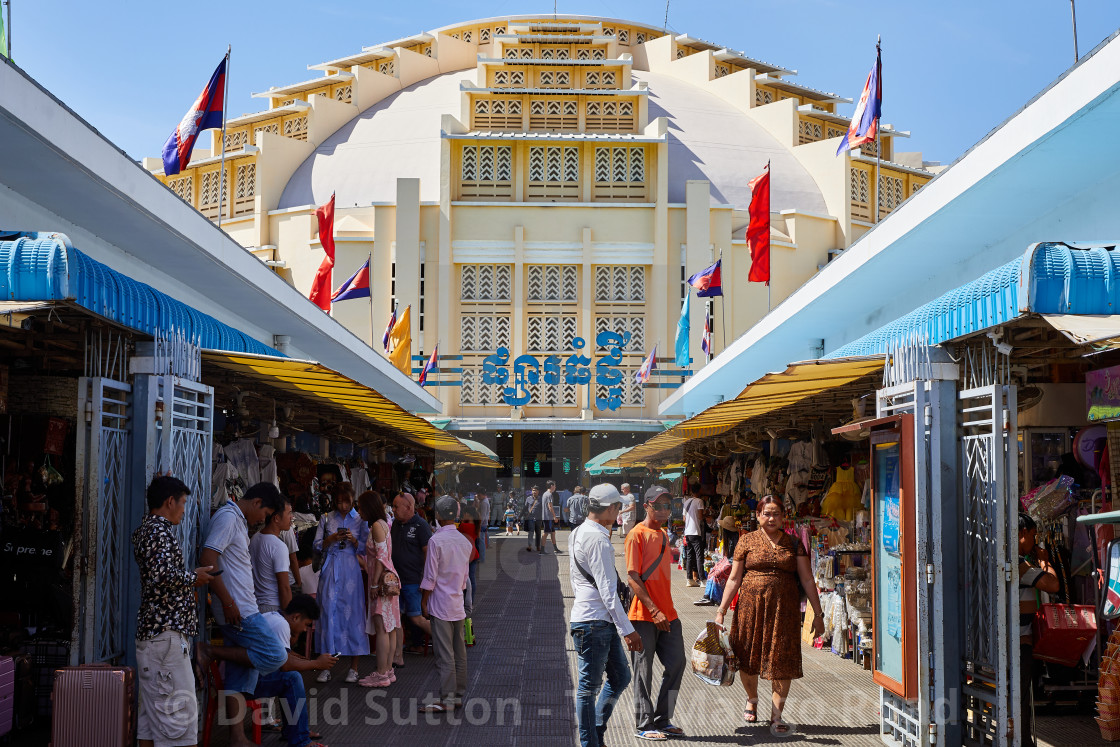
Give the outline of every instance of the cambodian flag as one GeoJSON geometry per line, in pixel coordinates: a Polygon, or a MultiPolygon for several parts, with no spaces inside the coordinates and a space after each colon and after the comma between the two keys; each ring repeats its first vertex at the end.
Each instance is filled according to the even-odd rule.
{"type": "Polygon", "coordinates": [[[697,290],[697,297],[707,297],[722,296],[721,260],[701,271],[690,276],[687,283],[697,290]]]}
{"type": "Polygon", "coordinates": [[[387,352],[389,349],[390,338],[393,329],[397,323],[397,311],[395,306],[383,335],[383,347],[387,352]]]}
{"type": "Polygon", "coordinates": [[[644,384],[648,382],[652,373],[656,366],[656,357],[657,347],[656,344],[650,354],[646,357],[641,366],[635,375],[635,380],[637,384],[644,384]]]}
{"type": "Polygon", "coordinates": [[[360,267],[357,272],[342,284],[334,293],[331,298],[332,302],[361,298],[367,298],[371,296],[369,276],[370,260],[369,260],[360,267]]]}
{"type": "Polygon", "coordinates": [[[223,127],[224,109],[223,111],[228,53],[215,71],[209,82],[168,139],[164,146],[162,155],[165,175],[169,176],[179,173],[188,166],[191,154],[198,136],[203,130],[223,127]]]}
{"type": "Polygon", "coordinates": [[[869,74],[847,132],[839,145],[836,155],[851,150],[876,139],[881,113],[882,96],[881,73],[881,46],[877,44],[876,62],[869,74]]]}
{"type": "Polygon", "coordinates": [[[419,385],[423,388],[426,384],[429,373],[438,370],[438,343],[432,353],[420,372],[419,381],[419,385]]]}
{"type": "Polygon", "coordinates": [[[702,350],[706,356],[711,356],[711,322],[710,315],[705,315],[705,323],[702,337],[701,346],[702,350]]]}

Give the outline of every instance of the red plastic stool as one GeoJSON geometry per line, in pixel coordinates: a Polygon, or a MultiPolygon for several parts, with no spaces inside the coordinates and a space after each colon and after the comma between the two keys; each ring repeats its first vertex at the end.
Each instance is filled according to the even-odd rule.
{"type": "MultiPolygon", "coordinates": [[[[223,688],[223,684],[218,662],[211,661],[209,669],[208,696],[205,714],[203,732],[202,747],[210,747],[213,722],[219,706],[218,697],[223,688]]],[[[252,723],[253,728],[252,738],[254,743],[259,745],[262,741],[262,716],[260,703],[254,699],[246,698],[246,704],[252,723]]]]}

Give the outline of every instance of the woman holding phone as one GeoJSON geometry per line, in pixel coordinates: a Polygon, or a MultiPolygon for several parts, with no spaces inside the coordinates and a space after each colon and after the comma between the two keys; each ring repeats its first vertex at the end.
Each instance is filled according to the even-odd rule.
{"type": "MultiPolygon", "coordinates": [[[[340,656],[351,656],[351,661],[345,682],[358,682],[357,657],[369,654],[369,641],[365,632],[366,612],[361,558],[365,556],[369,530],[368,525],[354,508],[353,490],[350,483],[340,483],[334,489],[334,510],[323,516],[317,531],[314,547],[322,553],[323,561],[320,573],[317,598],[321,613],[317,628],[317,649],[321,652],[336,652],[340,656]]],[[[316,678],[320,682],[329,682],[330,672],[325,670],[316,678]]]]}

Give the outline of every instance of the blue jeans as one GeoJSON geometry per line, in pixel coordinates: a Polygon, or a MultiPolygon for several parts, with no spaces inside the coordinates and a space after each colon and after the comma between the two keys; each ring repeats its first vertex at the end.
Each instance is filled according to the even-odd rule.
{"type": "Polygon", "coordinates": [[[601,747],[608,722],[617,700],[631,681],[631,672],[622,641],[612,622],[597,621],[573,622],[570,627],[578,663],[578,680],[576,702],[581,747],[601,747]],[[605,673],[606,684],[602,685],[605,673]]]}
{"type": "Polygon", "coordinates": [[[221,626],[222,635],[225,645],[245,648],[253,667],[246,668],[232,662],[226,662],[224,682],[224,686],[227,691],[244,693],[254,693],[259,677],[276,672],[287,662],[287,652],[265,620],[263,615],[259,613],[242,619],[240,629],[227,625],[221,626]]]}
{"type": "Polygon", "coordinates": [[[304,683],[301,673],[294,671],[280,671],[261,676],[253,695],[257,700],[273,697],[283,697],[287,705],[284,715],[283,737],[291,747],[305,747],[310,744],[309,717],[304,683]]]}

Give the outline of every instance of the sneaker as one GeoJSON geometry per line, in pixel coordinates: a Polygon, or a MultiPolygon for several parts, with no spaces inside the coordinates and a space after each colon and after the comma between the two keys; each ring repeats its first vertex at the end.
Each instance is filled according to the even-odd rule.
{"type": "Polygon", "coordinates": [[[696,606],[712,606],[716,605],[716,602],[707,597],[702,597],[701,599],[693,603],[696,606]]]}
{"type": "Polygon", "coordinates": [[[357,682],[363,687],[372,688],[383,688],[389,686],[395,679],[389,675],[374,671],[369,675],[357,682]]]}
{"type": "Polygon", "coordinates": [[[396,683],[397,679],[395,672],[395,669],[391,667],[389,673],[387,675],[391,685],[391,683],[396,683]]]}
{"type": "Polygon", "coordinates": [[[689,580],[687,584],[688,587],[699,587],[700,585],[699,581],[695,580],[689,580]]]}
{"type": "Polygon", "coordinates": [[[350,669],[347,674],[345,678],[345,683],[355,683],[359,680],[357,671],[353,669],[350,669]]]}
{"type": "Polygon", "coordinates": [[[316,678],[316,681],[320,683],[325,683],[330,681],[331,677],[331,672],[328,670],[322,670],[316,678]]]}

